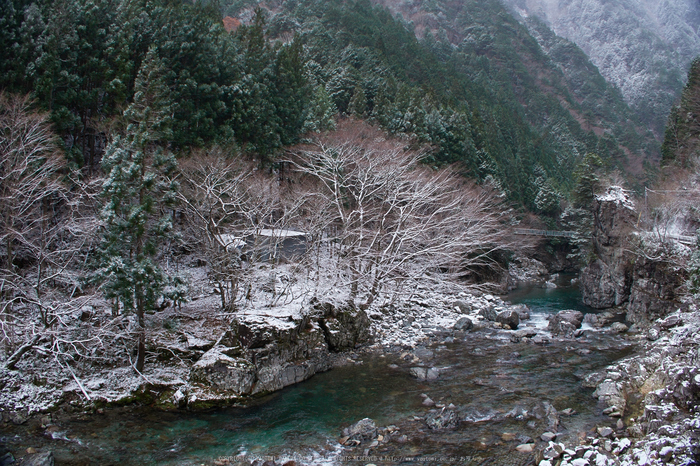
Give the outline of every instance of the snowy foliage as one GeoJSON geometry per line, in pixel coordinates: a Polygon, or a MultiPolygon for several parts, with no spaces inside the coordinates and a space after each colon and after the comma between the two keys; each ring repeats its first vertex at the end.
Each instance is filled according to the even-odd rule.
{"type": "Polygon", "coordinates": [[[609,82],[617,86],[630,104],[652,123],[658,135],[662,131],[668,110],[680,92],[686,70],[700,48],[700,35],[696,27],[700,19],[700,5],[692,0],[676,0],[661,2],[654,2],[646,0],[629,0],[613,2],[598,0],[552,2],[548,0],[529,1],[507,0],[508,4],[523,16],[539,16],[559,35],[572,41],[582,48],[609,82]]]}

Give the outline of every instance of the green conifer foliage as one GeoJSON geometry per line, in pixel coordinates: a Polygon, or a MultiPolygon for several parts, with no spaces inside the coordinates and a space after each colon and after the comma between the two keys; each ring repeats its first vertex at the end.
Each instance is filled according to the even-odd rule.
{"type": "Polygon", "coordinates": [[[364,91],[361,86],[356,86],[353,92],[353,95],[348,106],[348,113],[357,117],[361,118],[365,115],[367,107],[367,99],[364,91]]]}
{"type": "Polygon", "coordinates": [[[104,225],[102,233],[102,259],[97,275],[104,280],[105,297],[115,300],[117,310],[120,305],[125,313],[135,313],[138,320],[138,351],[136,369],[142,371],[145,359],[145,313],[156,309],[159,301],[168,297],[163,295],[168,281],[157,261],[158,248],[171,232],[172,222],[169,214],[163,214],[161,208],[174,202],[177,186],[166,178],[177,168],[174,157],[161,146],[171,137],[169,94],[163,80],[162,64],[152,47],[141,66],[135,84],[134,102],[123,112],[127,122],[126,136],[115,138],[109,145],[102,165],[106,173],[102,196],[105,202],[102,212],[104,225]]]}
{"type": "Polygon", "coordinates": [[[317,86],[314,91],[310,102],[306,111],[306,119],[303,128],[303,132],[321,132],[335,129],[335,116],[337,113],[337,109],[323,86],[317,86]]]}
{"type": "Polygon", "coordinates": [[[599,175],[603,167],[603,162],[597,154],[591,153],[587,153],[575,169],[574,173],[575,185],[572,194],[575,207],[585,209],[590,208],[595,195],[600,192],[602,185],[599,175]]]}
{"type": "Polygon", "coordinates": [[[672,108],[669,117],[666,128],[664,140],[662,147],[662,163],[667,164],[675,163],[682,167],[688,167],[693,158],[700,156],[700,56],[692,62],[688,76],[688,81],[683,91],[679,105],[672,108]]]}
{"type": "Polygon", "coordinates": [[[553,187],[551,181],[543,176],[539,176],[535,181],[535,185],[538,189],[534,202],[535,210],[540,213],[553,215],[558,213],[561,199],[561,193],[553,187]]]}

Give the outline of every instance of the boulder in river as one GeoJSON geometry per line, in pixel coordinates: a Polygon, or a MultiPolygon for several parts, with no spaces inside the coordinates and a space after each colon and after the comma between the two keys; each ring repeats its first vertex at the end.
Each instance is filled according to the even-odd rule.
{"type": "Polygon", "coordinates": [[[628,331],[629,327],[623,323],[619,322],[616,322],[611,326],[611,330],[618,333],[624,333],[628,331]]]}
{"type": "Polygon", "coordinates": [[[473,324],[472,320],[468,317],[460,317],[455,323],[453,327],[454,330],[462,331],[466,331],[472,329],[474,325],[473,324]]]}
{"type": "Polygon", "coordinates": [[[428,360],[433,358],[435,353],[431,350],[422,346],[419,346],[415,348],[414,353],[416,357],[422,360],[428,360]]]}
{"type": "Polygon", "coordinates": [[[458,416],[454,409],[444,408],[442,410],[431,413],[429,413],[425,420],[428,427],[433,430],[444,430],[456,427],[458,422],[458,416]]]}
{"type": "Polygon", "coordinates": [[[343,435],[351,440],[355,440],[362,441],[374,439],[377,435],[378,431],[375,421],[369,418],[364,418],[343,431],[343,435]]]}
{"type": "Polygon", "coordinates": [[[570,338],[574,336],[576,330],[580,328],[582,324],[584,316],[580,311],[572,310],[564,310],[549,318],[548,328],[554,335],[563,335],[570,338]]]}
{"type": "Polygon", "coordinates": [[[518,313],[520,320],[529,320],[530,318],[530,310],[527,305],[523,304],[519,304],[511,306],[508,308],[518,313]]]}
{"type": "Polygon", "coordinates": [[[409,371],[412,376],[416,377],[419,381],[424,381],[428,380],[429,381],[436,380],[439,376],[439,372],[434,368],[416,367],[412,367],[409,371]]]}
{"type": "Polygon", "coordinates": [[[493,305],[489,304],[479,310],[478,315],[484,318],[485,320],[490,321],[496,321],[497,315],[496,311],[494,310],[493,305]]]}
{"type": "Polygon", "coordinates": [[[517,329],[517,328],[520,323],[520,318],[518,313],[515,310],[509,309],[498,313],[496,320],[503,325],[507,325],[513,330],[517,329]]]}

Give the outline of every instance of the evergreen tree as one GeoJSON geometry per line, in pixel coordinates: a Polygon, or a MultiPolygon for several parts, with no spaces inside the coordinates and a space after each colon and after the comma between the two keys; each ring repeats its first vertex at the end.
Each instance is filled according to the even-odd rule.
{"type": "Polygon", "coordinates": [[[599,174],[603,167],[603,163],[599,156],[593,153],[587,153],[577,166],[574,172],[575,185],[572,194],[575,207],[585,209],[590,208],[595,195],[600,192],[602,185],[599,174]]]}
{"type": "Polygon", "coordinates": [[[282,145],[290,145],[296,142],[304,123],[304,105],[309,99],[309,88],[304,71],[304,61],[302,44],[298,36],[295,36],[291,44],[282,46],[278,52],[275,63],[274,90],[273,97],[277,115],[280,122],[279,132],[282,145]]]}
{"type": "Polygon", "coordinates": [[[682,167],[687,167],[692,160],[700,154],[700,56],[692,62],[688,76],[688,81],[683,91],[679,105],[673,107],[670,112],[665,132],[662,148],[662,164],[676,163],[682,167]]]}
{"type": "Polygon", "coordinates": [[[127,123],[126,135],[114,139],[108,146],[103,164],[106,175],[102,195],[105,201],[102,213],[104,224],[102,235],[102,259],[98,276],[103,279],[106,298],[115,299],[115,312],[121,304],[124,312],[134,312],[137,318],[138,346],[136,369],[142,371],[145,360],[145,313],[156,309],[159,300],[165,300],[164,292],[168,281],[156,259],[159,246],[170,233],[172,226],[171,216],[161,212],[162,207],[174,201],[177,185],[167,180],[166,175],[177,169],[174,157],[160,146],[171,138],[170,121],[170,105],[168,91],[164,84],[162,66],[154,48],[150,48],[136,78],[134,101],[123,113],[127,123]]]}
{"type": "Polygon", "coordinates": [[[335,116],[337,113],[337,109],[323,86],[317,86],[313,93],[311,100],[306,111],[306,118],[302,132],[321,132],[335,129],[335,116]]]}
{"type": "Polygon", "coordinates": [[[559,206],[561,198],[561,194],[554,188],[549,180],[543,176],[539,176],[535,181],[535,185],[537,188],[537,193],[534,200],[535,211],[545,214],[556,214],[559,209],[559,206]]]}
{"type": "Polygon", "coordinates": [[[367,106],[367,100],[366,95],[364,91],[361,86],[356,86],[349,104],[348,109],[348,113],[355,116],[359,118],[364,118],[367,106]]]}

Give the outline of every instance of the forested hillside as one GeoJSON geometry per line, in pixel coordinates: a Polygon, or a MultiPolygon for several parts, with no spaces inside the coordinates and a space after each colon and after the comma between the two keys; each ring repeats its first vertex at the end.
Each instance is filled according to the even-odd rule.
{"type": "Polygon", "coordinates": [[[700,58],[696,58],[692,63],[688,76],[687,83],[684,89],[679,103],[672,107],[666,127],[664,142],[662,148],[663,162],[667,165],[676,165],[686,169],[693,169],[700,147],[700,58]]]}
{"type": "Polygon", "coordinates": [[[529,25],[534,16],[545,22],[556,34],[574,42],[584,50],[606,79],[620,89],[626,100],[646,125],[650,126],[661,140],[669,108],[679,96],[690,63],[700,52],[700,4],[693,0],[673,0],[660,2],[649,0],[625,0],[612,2],[596,0],[554,2],[547,0],[505,0],[505,4],[509,5],[529,25]]]}
{"type": "Polygon", "coordinates": [[[596,152],[609,164],[643,175],[642,160],[654,159],[655,147],[634,120],[618,93],[604,82],[577,48],[549,37],[550,47],[545,53],[534,38],[496,2],[433,2],[419,5],[409,24],[370,2],[284,2],[254,13],[254,1],[220,6],[161,1],[137,2],[63,0],[59,3],[2,0],[3,48],[0,58],[1,86],[7,91],[32,94],[39,106],[51,112],[51,119],[71,162],[87,173],[99,173],[99,161],[111,136],[124,129],[121,113],[134,98],[134,81],[150,48],[158,57],[172,112],[172,134],[166,143],[180,154],[192,148],[220,144],[257,156],[264,163],[274,162],[282,148],[298,141],[306,131],[330,129],[335,113],[355,115],[378,124],[390,132],[433,147],[428,162],[437,165],[457,163],[468,177],[494,181],[513,201],[537,212],[551,212],[572,187],[570,174],[586,152],[596,152]],[[225,13],[244,25],[229,34],[221,19],[225,13]],[[575,64],[561,71],[557,63],[567,60],[575,64]]]}
{"type": "Polygon", "coordinates": [[[333,463],[351,458],[408,458],[412,461],[511,464],[574,460],[570,448],[597,465],[637,464],[639,457],[685,465],[697,457],[698,393],[700,258],[697,247],[700,126],[700,58],[694,61],[682,98],[671,111],[662,151],[655,123],[666,99],[656,100],[644,116],[631,110],[621,92],[606,81],[581,48],[554,34],[545,20],[517,18],[497,0],[0,0],[0,415],[0,466],[18,456],[20,464],[59,463],[261,464],[333,463]],[[341,365],[331,384],[267,395],[341,365]],[[590,374],[639,348],[645,358],[590,374]],[[368,415],[390,424],[381,429],[368,415]]]}

